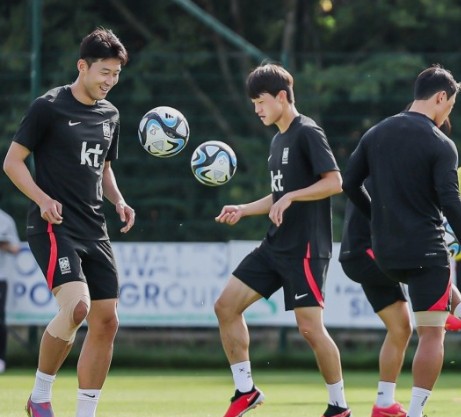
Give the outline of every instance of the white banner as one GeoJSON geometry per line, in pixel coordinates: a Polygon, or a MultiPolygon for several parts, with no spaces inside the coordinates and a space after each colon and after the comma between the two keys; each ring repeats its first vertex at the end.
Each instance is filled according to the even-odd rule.
{"type": "MultiPolygon", "coordinates": [[[[121,326],[217,326],[213,305],[234,268],[244,256],[260,243],[251,241],[233,241],[224,243],[112,243],[119,272],[121,292],[118,311],[121,326]]],[[[9,262],[9,290],[7,306],[7,323],[14,325],[46,325],[58,308],[54,299],[48,290],[44,278],[28,248],[27,244],[23,244],[22,251],[9,262]]],[[[326,288],[324,317],[327,327],[354,328],[383,328],[382,323],[373,312],[360,286],[346,277],[337,259],[340,244],[334,244],[334,254],[330,264],[326,288]]],[[[285,312],[282,291],[278,291],[270,300],[260,300],[247,310],[245,316],[249,324],[267,326],[296,326],[292,312],[285,312]]]]}

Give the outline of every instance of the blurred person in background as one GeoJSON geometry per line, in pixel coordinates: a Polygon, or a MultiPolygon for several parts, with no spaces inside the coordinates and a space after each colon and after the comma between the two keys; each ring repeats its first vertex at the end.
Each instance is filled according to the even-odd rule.
{"type": "Polygon", "coordinates": [[[12,278],[8,276],[7,265],[7,257],[18,253],[20,249],[20,242],[15,221],[12,216],[0,209],[0,373],[4,372],[6,368],[7,334],[8,336],[6,321],[6,307],[8,288],[8,279],[12,278]]]}

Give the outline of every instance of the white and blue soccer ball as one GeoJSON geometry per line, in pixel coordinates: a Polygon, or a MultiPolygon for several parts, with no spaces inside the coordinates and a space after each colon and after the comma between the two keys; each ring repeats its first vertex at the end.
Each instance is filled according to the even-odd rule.
{"type": "Polygon", "coordinates": [[[444,235],[444,239],[451,257],[456,261],[461,260],[461,245],[456,237],[452,228],[449,224],[446,218],[444,216],[443,221],[443,225],[445,233],[444,235]]]}
{"type": "Polygon", "coordinates": [[[198,146],[193,153],[191,160],[191,169],[196,179],[203,184],[209,186],[219,186],[227,183],[235,174],[237,167],[237,158],[232,148],[222,141],[207,141],[198,146]]]}
{"type": "Polygon", "coordinates": [[[188,142],[190,133],[189,126],[187,120],[181,112],[174,108],[166,106],[160,106],[150,110],[144,115],[139,124],[138,133],[140,142],[144,149],[151,155],[162,158],[175,156],[184,149],[188,142]]]}

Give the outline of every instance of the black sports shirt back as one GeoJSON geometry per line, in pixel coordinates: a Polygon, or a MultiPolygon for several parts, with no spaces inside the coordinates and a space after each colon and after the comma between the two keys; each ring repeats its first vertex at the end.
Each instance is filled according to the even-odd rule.
{"type": "MultiPolygon", "coordinates": [[[[323,130],[311,118],[301,115],[294,119],[286,132],[276,134],[272,140],[268,162],[269,171],[271,178],[271,187],[274,203],[288,192],[308,187],[319,180],[322,173],[339,170],[334,157],[323,130]]],[[[265,241],[275,252],[295,257],[330,258],[332,247],[332,227],[331,198],[326,198],[321,200],[304,202],[293,202],[289,208],[284,212],[283,221],[280,228],[271,223],[265,241]]]]}
{"type": "MultiPolygon", "coordinates": [[[[51,197],[63,205],[63,221],[61,225],[53,225],[53,231],[57,233],[65,232],[77,238],[93,240],[108,239],[103,209],[102,174],[105,160],[116,160],[119,134],[119,112],[110,102],[103,100],[99,101],[94,105],[85,105],[74,99],[69,85],[55,88],[33,101],[13,139],[33,152],[35,168],[35,179],[38,186],[51,197]]],[[[27,234],[46,233],[48,225],[41,217],[39,207],[32,201],[28,215],[27,234]]]]}
{"type": "Polygon", "coordinates": [[[422,114],[414,112],[403,112],[384,120],[368,131],[362,138],[357,148],[351,156],[344,174],[343,188],[354,203],[365,213],[371,214],[372,243],[373,249],[379,264],[389,269],[395,268],[402,269],[436,265],[448,264],[448,252],[443,238],[442,209],[457,236],[461,237],[461,202],[459,198],[457,175],[457,151],[454,143],[437,128],[431,119],[422,114]],[[373,192],[371,204],[361,184],[369,175],[373,192]]]}
{"type": "Polygon", "coordinates": [[[346,260],[353,259],[364,254],[369,249],[371,249],[371,235],[370,222],[360,210],[348,199],[346,203],[345,213],[343,227],[342,237],[339,256],[339,261],[341,262],[346,260]]]}

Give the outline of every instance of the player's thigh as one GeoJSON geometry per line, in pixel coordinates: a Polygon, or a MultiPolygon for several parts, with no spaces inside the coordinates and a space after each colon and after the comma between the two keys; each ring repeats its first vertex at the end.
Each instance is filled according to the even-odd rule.
{"type": "Polygon", "coordinates": [[[85,255],[82,258],[82,269],[87,281],[92,301],[97,300],[117,299],[119,296],[119,283],[118,274],[112,249],[110,241],[105,240],[101,241],[94,241],[82,242],[86,247],[85,255]]]}
{"type": "Polygon", "coordinates": [[[233,275],[231,275],[215,304],[215,309],[219,316],[220,316],[226,313],[231,314],[241,314],[247,308],[262,297],[258,292],[251,288],[243,281],[233,275]]]}
{"type": "Polygon", "coordinates": [[[410,336],[411,328],[411,318],[408,303],[405,301],[401,301],[399,300],[389,305],[377,312],[378,315],[383,322],[388,331],[393,334],[401,335],[402,339],[410,336]]]}
{"type": "Polygon", "coordinates": [[[294,312],[298,328],[301,333],[306,332],[312,335],[321,335],[324,333],[323,314],[323,308],[319,306],[313,306],[311,307],[298,307],[294,308],[294,312]]]}
{"type": "Polygon", "coordinates": [[[28,236],[28,241],[30,249],[46,280],[49,288],[53,289],[65,283],[75,281],[86,281],[81,266],[81,261],[78,244],[71,238],[63,234],[52,234],[44,233],[35,235],[28,236]]]}

